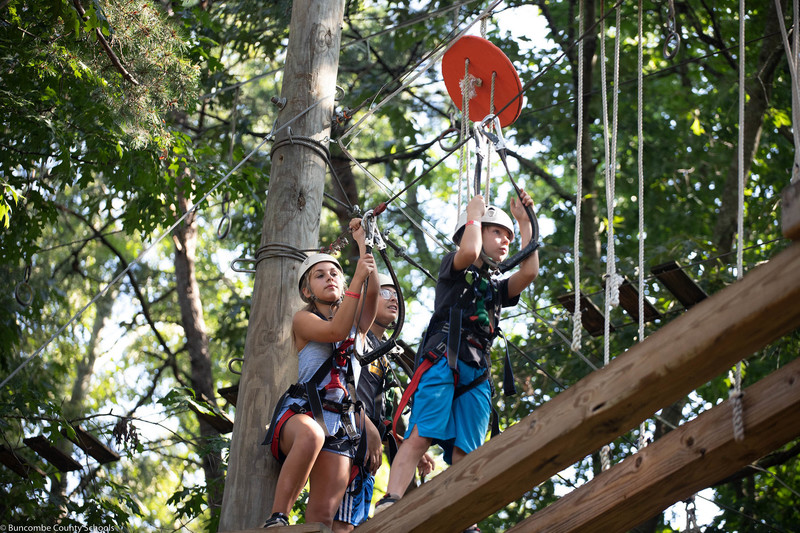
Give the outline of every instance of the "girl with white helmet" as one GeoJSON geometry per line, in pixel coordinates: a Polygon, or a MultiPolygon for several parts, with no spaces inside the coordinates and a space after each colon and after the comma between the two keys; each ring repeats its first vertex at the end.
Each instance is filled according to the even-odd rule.
{"type": "MultiPolygon", "coordinates": [[[[499,265],[509,254],[509,247],[514,238],[514,227],[510,217],[499,208],[485,205],[483,197],[477,194],[469,202],[456,227],[454,239],[459,248],[443,257],[436,286],[434,311],[418,355],[415,373],[396,413],[396,418],[412,394],[413,404],[404,442],[400,447],[391,468],[386,495],[376,506],[376,512],[403,496],[412,479],[419,460],[432,444],[439,444],[444,451],[444,460],[451,464],[457,462],[482,444],[485,438],[491,411],[490,352],[493,341],[498,334],[501,308],[516,305],[520,293],[538,276],[539,260],[536,250],[521,262],[517,271],[502,279],[494,275],[499,265]]],[[[531,241],[534,233],[533,220],[525,210],[534,204],[529,195],[521,190],[518,199],[511,199],[511,212],[518,224],[523,248],[531,241]]],[[[465,531],[479,531],[476,525],[465,531]]]]}
{"type": "Polygon", "coordinates": [[[282,464],[276,488],[272,512],[263,527],[288,526],[288,515],[306,483],[310,480],[310,491],[305,516],[306,522],[322,522],[331,528],[334,515],[350,480],[351,467],[360,436],[359,414],[355,413],[356,404],[353,395],[354,370],[349,350],[353,343],[352,331],[365,336],[375,317],[379,287],[373,256],[366,252],[365,235],[359,219],[353,219],[349,226],[361,253],[351,283],[347,288],[341,266],[335,258],[327,254],[312,254],[300,266],[298,285],[301,297],[308,305],[294,314],[292,329],[299,360],[299,379],[282,397],[276,409],[264,443],[282,464]],[[362,295],[362,288],[368,279],[366,294],[362,295]]]}

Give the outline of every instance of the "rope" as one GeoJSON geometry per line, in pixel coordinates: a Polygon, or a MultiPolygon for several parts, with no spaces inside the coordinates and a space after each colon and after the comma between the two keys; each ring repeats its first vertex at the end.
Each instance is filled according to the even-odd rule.
{"type": "MultiPolygon", "coordinates": [[[[638,292],[639,296],[638,305],[638,336],[639,342],[643,342],[644,338],[644,245],[645,238],[644,223],[644,180],[643,157],[644,146],[643,131],[643,31],[642,0],[638,0],[637,63],[637,126],[638,148],[637,158],[638,180],[638,202],[639,230],[638,239],[639,243],[638,256],[638,292]]],[[[646,422],[642,421],[639,428],[639,449],[643,448],[646,444],[645,434],[646,430],[646,422]]]]}
{"type": "MultiPolygon", "coordinates": [[[[469,74],[469,58],[465,58],[464,77],[460,82],[460,87],[462,94],[462,99],[460,129],[460,141],[463,143],[459,151],[459,161],[457,209],[460,214],[464,202],[462,196],[462,190],[464,186],[464,175],[469,176],[469,150],[466,142],[468,129],[467,125],[469,121],[469,102],[475,95],[475,78],[469,74]]],[[[467,201],[469,198],[469,187],[467,182],[467,201]]]]}
{"type": "Polygon", "coordinates": [[[600,449],[601,470],[605,471],[609,469],[611,465],[610,456],[610,448],[607,444],[600,449]]]}
{"type": "MultiPolygon", "coordinates": [[[[798,77],[798,70],[800,67],[800,58],[797,54],[800,49],[800,34],[796,31],[798,24],[798,2],[795,0],[793,4],[794,24],[793,39],[794,37],[793,47],[790,46],[786,28],[782,13],[782,9],[780,0],[775,0],[776,9],[786,55],[790,72],[792,84],[792,121],[793,131],[797,131],[800,126],[800,93],[800,80],[798,77]]],[[[800,181],[800,136],[796,135],[793,138],[795,149],[795,156],[791,179],[791,184],[800,181]]]]}
{"type": "MultiPolygon", "coordinates": [[[[491,158],[493,151],[494,151],[489,143],[485,143],[487,151],[486,160],[486,176],[485,197],[485,201],[487,205],[491,204],[491,158]]],[[[492,74],[490,92],[490,115],[494,115],[495,107],[495,96],[496,80],[497,74],[494,70],[492,74]]],[[[491,129],[494,130],[494,123],[492,120],[491,129]]]]}
{"type": "MultiPolygon", "coordinates": [[[[221,186],[269,140],[265,138],[233,168],[201,197],[198,201],[171,225],[154,239],[152,243],[148,246],[87,303],[80,309],[64,324],[54,333],[50,336],[46,342],[18,365],[0,384],[0,390],[23,368],[32,360],[39,355],[71,324],[81,316],[87,309],[101,298],[127,274],[132,268],[140,263],[148,253],[189,216],[195,212],[206,200],[210,196],[221,186]]],[[[295,120],[328,99],[333,96],[326,96],[314,103],[278,129],[279,131],[290,124],[295,120]]]]}
{"type": "MultiPolygon", "coordinates": [[[[573,327],[571,347],[572,351],[579,353],[581,345],[582,325],[582,314],[580,304],[580,245],[582,198],[583,152],[582,148],[584,132],[583,106],[584,78],[583,64],[584,60],[584,42],[582,38],[578,44],[578,81],[576,167],[577,176],[576,183],[576,207],[574,239],[574,278],[575,290],[573,316],[573,327]]],[[[579,2],[579,32],[582,36],[584,32],[585,20],[583,9],[583,2],[579,2]]]]}
{"type": "MultiPolygon", "coordinates": [[[[379,179],[372,174],[366,167],[352,155],[342,143],[340,138],[338,142],[343,154],[349,159],[375,183],[386,190],[390,192],[388,187],[381,183],[379,179]]],[[[454,148],[453,152],[449,152],[443,157],[436,162],[401,191],[397,193],[384,203],[388,204],[393,201],[410,188],[415,183],[424,177],[441,163],[456,150],[454,148]]],[[[437,237],[428,231],[414,220],[403,208],[399,208],[402,214],[416,227],[443,249],[447,249],[447,246],[442,243],[437,237]]]]}
{"type": "MultiPolygon", "coordinates": [[[[745,0],[740,0],[739,5],[739,119],[738,146],[738,201],[737,224],[737,280],[741,280],[743,276],[743,229],[744,207],[744,137],[746,88],[745,83],[745,0]]],[[[735,440],[740,442],[744,440],[744,430],[741,382],[742,374],[742,364],[740,360],[736,366],[733,392],[731,393],[733,432],[735,440]]]]}
{"type": "MultiPolygon", "coordinates": [[[[601,38],[601,78],[603,109],[604,141],[607,161],[605,170],[606,184],[607,219],[607,229],[608,235],[607,246],[606,292],[604,326],[604,364],[608,364],[610,357],[610,310],[619,304],[619,287],[622,282],[622,277],[616,272],[615,257],[614,228],[613,228],[615,196],[616,143],[617,139],[619,59],[620,36],[618,32],[615,41],[614,71],[613,117],[609,142],[607,90],[607,83],[605,63],[605,37],[601,38]]],[[[619,6],[617,6],[616,28],[620,28],[621,16],[619,6]]],[[[605,22],[601,26],[601,33],[605,35],[605,22]]]]}
{"type": "MultiPolygon", "coordinates": [[[[606,167],[605,171],[608,230],[606,288],[604,328],[604,365],[608,365],[610,360],[610,312],[612,306],[616,307],[619,303],[619,288],[622,278],[616,273],[614,249],[614,234],[613,225],[614,213],[615,181],[617,125],[618,120],[619,68],[619,58],[621,18],[621,10],[617,4],[616,21],[617,33],[615,37],[614,68],[613,87],[614,85],[612,128],[610,146],[609,139],[607,94],[605,38],[605,23],[601,23],[601,78],[603,109],[604,141],[606,156],[606,167]]],[[[609,446],[604,446],[600,451],[601,465],[603,470],[610,468],[609,446]]]]}

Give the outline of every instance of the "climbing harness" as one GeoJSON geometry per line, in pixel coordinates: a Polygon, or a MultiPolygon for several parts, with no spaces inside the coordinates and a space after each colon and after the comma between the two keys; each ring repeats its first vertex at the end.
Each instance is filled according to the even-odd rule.
{"type": "MultiPolygon", "coordinates": [[[[360,433],[349,423],[349,414],[359,411],[361,407],[360,402],[355,400],[355,380],[351,361],[347,353],[352,349],[354,341],[350,338],[340,343],[333,344],[332,354],[325,361],[308,381],[295,383],[288,388],[277,402],[267,433],[262,445],[272,445],[273,454],[277,457],[277,440],[273,438],[274,434],[283,423],[293,414],[310,414],[321,427],[325,437],[331,437],[323,416],[323,410],[339,413],[342,417],[346,434],[351,439],[356,439],[360,433]],[[319,387],[323,380],[329,375],[338,381],[338,376],[345,375],[345,385],[346,396],[341,403],[325,399],[325,392],[331,385],[326,386],[320,394],[319,387]],[[278,418],[285,402],[290,398],[303,400],[302,404],[293,404],[285,414],[283,418],[278,418]]],[[[321,314],[315,313],[321,318],[326,319],[321,314]]]]}
{"type": "MultiPolygon", "coordinates": [[[[447,363],[454,375],[455,398],[489,379],[491,366],[490,352],[494,339],[498,336],[505,338],[497,323],[501,306],[498,281],[488,279],[479,269],[470,265],[464,276],[465,285],[456,304],[449,308],[447,319],[443,320],[432,317],[421,342],[415,370],[410,382],[404,392],[395,414],[393,428],[398,426],[400,417],[416,391],[423,374],[444,357],[448,358],[447,363]],[[470,383],[463,384],[459,383],[458,361],[463,342],[464,349],[475,351],[479,356],[484,373],[470,383]],[[492,309],[486,309],[486,301],[492,302],[492,309]],[[424,351],[430,345],[434,346],[424,351]]],[[[506,341],[504,376],[504,395],[509,396],[516,394],[507,343],[506,341]]],[[[498,416],[493,406],[492,423],[492,435],[499,434],[498,416]]],[[[494,396],[494,385],[490,382],[491,395],[494,396]]]]}

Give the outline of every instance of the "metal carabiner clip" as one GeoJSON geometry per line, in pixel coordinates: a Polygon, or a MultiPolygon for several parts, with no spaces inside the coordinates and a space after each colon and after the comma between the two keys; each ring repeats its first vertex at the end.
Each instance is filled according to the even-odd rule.
{"type": "Polygon", "coordinates": [[[493,145],[496,151],[499,152],[504,151],[506,147],[505,141],[503,136],[499,117],[495,114],[488,114],[476,127],[493,145]],[[494,127],[495,133],[489,131],[486,127],[490,122],[494,127]]]}
{"type": "Polygon", "coordinates": [[[362,225],[364,226],[365,236],[365,244],[369,252],[374,248],[381,250],[385,249],[386,245],[382,238],[382,237],[375,221],[374,210],[369,210],[362,216],[362,225]]]}

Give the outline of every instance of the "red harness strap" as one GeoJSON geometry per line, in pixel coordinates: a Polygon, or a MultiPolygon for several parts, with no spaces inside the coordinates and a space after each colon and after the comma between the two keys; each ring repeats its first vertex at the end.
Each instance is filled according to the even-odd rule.
{"type": "Polygon", "coordinates": [[[415,371],[410,382],[404,391],[394,416],[392,432],[396,440],[397,438],[396,429],[398,425],[401,415],[418,386],[422,376],[439,358],[429,352],[423,359],[415,371]]]}

